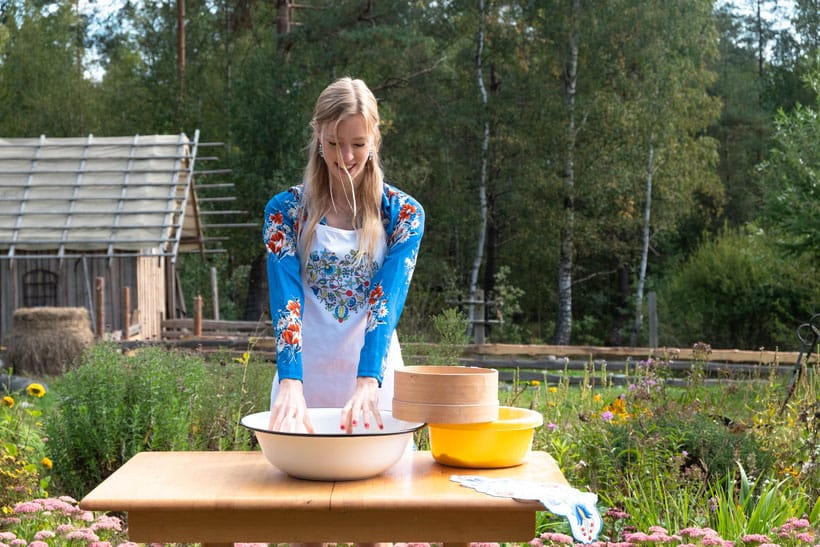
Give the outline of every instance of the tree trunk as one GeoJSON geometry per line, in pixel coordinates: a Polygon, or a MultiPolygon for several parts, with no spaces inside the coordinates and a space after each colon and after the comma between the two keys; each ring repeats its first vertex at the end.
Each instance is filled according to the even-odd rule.
{"type": "Polygon", "coordinates": [[[577,31],[577,19],[580,8],[580,0],[572,0],[568,46],[568,58],[565,77],[565,103],[567,111],[567,125],[565,149],[563,191],[563,214],[560,232],[560,248],[558,282],[558,316],[554,336],[554,343],[558,345],[566,345],[570,343],[572,326],[572,275],[574,255],[574,195],[575,187],[574,156],[577,134],[575,112],[578,54],[577,31]]]}
{"type": "Polygon", "coordinates": [[[630,346],[636,347],[642,324],[643,316],[643,294],[644,290],[648,257],[650,234],[650,225],[653,171],[654,167],[654,149],[653,138],[650,134],[649,143],[645,191],[646,193],[645,199],[644,218],[642,238],[641,260],[635,298],[635,319],[630,339],[630,346]]]}
{"type": "Polygon", "coordinates": [[[185,27],[186,9],[185,0],[177,0],[176,4],[177,10],[177,51],[178,73],[178,99],[181,104],[184,98],[186,62],[186,46],[185,27]]]}
{"type": "Polygon", "coordinates": [[[488,98],[482,74],[482,60],[484,41],[484,0],[479,0],[480,11],[478,40],[476,59],[476,68],[477,82],[481,95],[482,100],[484,123],[483,136],[481,150],[481,165],[479,185],[479,200],[481,217],[475,255],[470,275],[469,294],[469,314],[472,321],[484,319],[475,317],[476,306],[472,303],[475,299],[479,272],[484,258],[484,251],[486,239],[488,210],[487,199],[487,173],[489,138],[488,98]]]}

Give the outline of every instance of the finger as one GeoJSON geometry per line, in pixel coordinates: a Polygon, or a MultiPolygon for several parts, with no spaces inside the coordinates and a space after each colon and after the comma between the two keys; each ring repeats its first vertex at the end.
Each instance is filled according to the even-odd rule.
{"type": "Polygon", "coordinates": [[[378,407],[375,407],[372,412],[375,419],[376,424],[379,429],[382,430],[384,429],[384,424],[379,410],[378,407]]]}
{"type": "Polygon", "coordinates": [[[303,420],[303,424],[307,432],[307,433],[314,434],[315,432],[311,422],[306,412],[303,420]]]}
{"type": "Polygon", "coordinates": [[[352,433],[353,422],[352,417],[352,406],[349,402],[342,410],[341,414],[340,423],[340,428],[344,431],[348,433],[352,433]]]}

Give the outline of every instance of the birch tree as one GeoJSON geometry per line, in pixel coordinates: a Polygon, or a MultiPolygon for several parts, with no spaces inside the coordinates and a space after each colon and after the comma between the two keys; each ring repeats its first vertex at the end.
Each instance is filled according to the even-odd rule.
{"type": "Polygon", "coordinates": [[[488,94],[484,83],[482,59],[484,47],[485,19],[485,0],[479,0],[479,18],[477,38],[477,48],[475,64],[477,84],[481,98],[483,123],[483,129],[481,143],[481,154],[479,186],[479,197],[480,219],[475,255],[470,273],[469,296],[469,315],[472,320],[471,325],[475,325],[475,321],[483,321],[485,317],[476,317],[476,310],[485,308],[476,306],[477,290],[479,272],[483,262],[488,220],[487,189],[487,169],[489,148],[490,128],[488,114],[488,94]]]}
{"type": "Polygon", "coordinates": [[[580,0],[572,0],[567,39],[566,68],[564,76],[564,99],[566,111],[566,137],[564,149],[563,198],[563,207],[560,234],[560,253],[558,275],[558,314],[554,339],[554,344],[565,345],[570,343],[572,330],[572,283],[574,252],[575,222],[575,150],[577,137],[576,114],[577,73],[578,69],[578,23],[580,8],[580,0]]]}

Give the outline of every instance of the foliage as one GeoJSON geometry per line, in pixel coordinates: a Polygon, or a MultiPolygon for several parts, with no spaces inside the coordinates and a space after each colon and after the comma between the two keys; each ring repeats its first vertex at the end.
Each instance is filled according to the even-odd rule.
{"type": "Polygon", "coordinates": [[[49,441],[47,450],[54,463],[55,475],[62,491],[76,497],[81,497],[133,455],[143,450],[228,449],[250,447],[250,434],[238,426],[237,412],[267,407],[273,370],[268,364],[242,358],[238,364],[226,359],[212,365],[195,355],[153,347],[142,348],[131,355],[125,355],[112,343],[100,343],[89,350],[80,366],[54,381],[53,390],[57,399],[53,414],[45,423],[49,441]]]}
{"type": "Polygon", "coordinates": [[[775,119],[774,144],[768,161],[761,165],[763,181],[766,192],[765,210],[762,220],[772,231],[778,244],[785,250],[787,258],[804,255],[812,264],[817,264],[820,253],[816,242],[820,239],[820,193],[817,174],[820,170],[820,147],[816,146],[820,138],[820,66],[806,78],[807,84],[819,97],[814,107],[798,105],[790,112],[779,111],[775,119]]]}
{"type": "MultiPolygon", "coordinates": [[[[550,339],[557,320],[557,275],[562,212],[570,205],[575,213],[572,309],[573,341],[623,345],[634,310],[648,169],[653,177],[647,289],[659,288],[701,241],[709,241],[725,221],[734,228],[752,220],[786,244],[805,243],[814,215],[783,216],[760,202],[812,207],[797,157],[812,165],[811,108],[789,112],[798,99],[811,105],[817,93],[798,83],[813,64],[813,9],[796,3],[794,33],[774,34],[771,22],[705,0],[580,2],[576,26],[564,2],[486,2],[482,67],[489,99],[484,113],[475,80],[478,5],[474,2],[300,2],[288,11],[294,23],[282,33],[276,3],[187,0],[185,75],[180,73],[174,2],[122,2],[119,10],[105,14],[100,2],[0,1],[0,135],[8,137],[151,134],[201,131],[203,141],[224,143],[220,160],[232,175],[209,174],[205,182],[233,182],[241,202],[240,221],[257,224],[265,201],[276,192],[301,181],[310,112],[317,93],[336,76],[351,75],[365,79],[376,92],[383,121],[383,161],[388,180],[417,197],[427,210],[428,227],[406,312],[408,332],[433,339],[427,319],[449,307],[444,292],[466,286],[476,244],[482,119],[491,123],[487,171],[488,231],[481,276],[484,294],[495,294],[498,275],[504,273],[505,285],[527,291],[514,318],[492,332],[493,341],[540,342],[550,339]],[[562,197],[567,110],[565,105],[567,30],[579,28],[574,196],[562,197]],[[777,108],[793,118],[779,128],[771,159],[766,148],[777,108]],[[761,180],[752,174],[767,157],[773,162],[761,180]],[[759,45],[772,46],[772,58],[759,59],[759,45]],[[648,166],[650,148],[658,161],[648,166]]],[[[208,230],[208,237],[226,238],[224,257],[179,261],[187,298],[208,292],[208,268],[218,268],[222,316],[257,320],[265,313],[264,272],[258,228],[208,230]]],[[[705,339],[713,324],[688,322],[665,324],[665,333],[673,340],[705,339]]],[[[753,319],[747,319],[748,348],[785,342],[781,328],[756,334],[753,319]]],[[[799,303],[769,295],[785,319],[804,315],[799,303]]]]}
{"type": "MultiPolygon", "coordinates": [[[[50,482],[52,462],[46,455],[44,439],[42,433],[43,412],[48,406],[49,399],[53,397],[40,383],[30,383],[26,391],[4,394],[0,400],[0,493],[0,516],[9,514],[16,502],[27,500],[39,495],[45,495],[50,482]]],[[[7,392],[0,389],[0,394],[7,392]]]]}
{"type": "MultiPolygon", "coordinates": [[[[710,387],[702,377],[702,365],[709,355],[708,346],[697,344],[695,354],[700,361],[687,372],[685,388],[673,388],[669,380],[676,379],[667,359],[648,358],[626,371],[627,387],[619,388],[586,373],[576,390],[565,379],[556,385],[543,385],[539,382],[516,384],[507,401],[543,409],[546,426],[536,433],[534,445],[551,453],[572,486],[597,492],[605,524],[603,540],[611,542],[659,543],[666,530],[676,530],[679,536],[698,534],[735,542],[750,534],[769,534],[773,544],[778,533],[794,525],[790,519],[808,518],[802,532],[815,534],[820,521],[816,472],[817,435],[813,417],[818,378],[804,375],[783,415],[778,412],[785,390],[773,377],[746,378],[741,389],[734,390],[730,379],[723,379],[718,387],[710,387]],[[643,529],[649,534],[629,536],[643,529]],[[658,534],[653,540],[643,536],[658,534]]],[[[544,545],[561,543],[569,527],[546,516],[539,519],[539,532],[544,545]]],[[[699,541],[665,539],[673,544],[699,541]]]]}
{"type": "Polygon", "coordinates": [[[708,333],[708,341],[713,347],[787,349],[797,347],[794,328],[812,315],[820,304],[820,283],[815,274],[816,266],[809,261],[793,259],[786,268],[786,260],[772,245],[765,235],[755,231],[726,229],[714,240],[705,241],[681,267],[670,273],[659,293],[660,320],[664,328],[662,345],[678,346],[681,340],[698,339],[703,332],[708,333]]]}
{"type": "Polygon", "coordinates": [[[739,478],[733,473],[726,474],[725,482],[716,484],[710,501],[714,506],[714,511],[711,516],[711,526],[724,537],[742,537],[748,534],[765,534],[786,522],[791,516],[807,514],[807,501],[803,492],[785,486],[790,477],[780,481],[763,481],[760,477],[751,481],[742,465],[738,465],[739,478]]]}

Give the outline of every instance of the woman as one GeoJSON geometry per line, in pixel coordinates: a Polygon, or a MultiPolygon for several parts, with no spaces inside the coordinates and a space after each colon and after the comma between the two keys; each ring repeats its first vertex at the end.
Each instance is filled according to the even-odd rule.
{"type": "Polygon", "coordinates": [[[393,370],[403,364],[395,330],[406,298],[424,228],[424,213],[420,204],[409,195],[384,182],[379,159],[381,140],[377,99],[363,81],[343,77],[326,88],[318,98],[311,121],[312,135],[303,183],[273,197],[266,206],[263,234],[266,246],[271,315],[277,341],[277,373],[272,386],[270,429],[280,431],[314,431],[305,410],[309,407],[341,407],[340,429],[350,433],[360,419],[365,427],[383,427],[379,409],[392,408],[393,370]]]}

